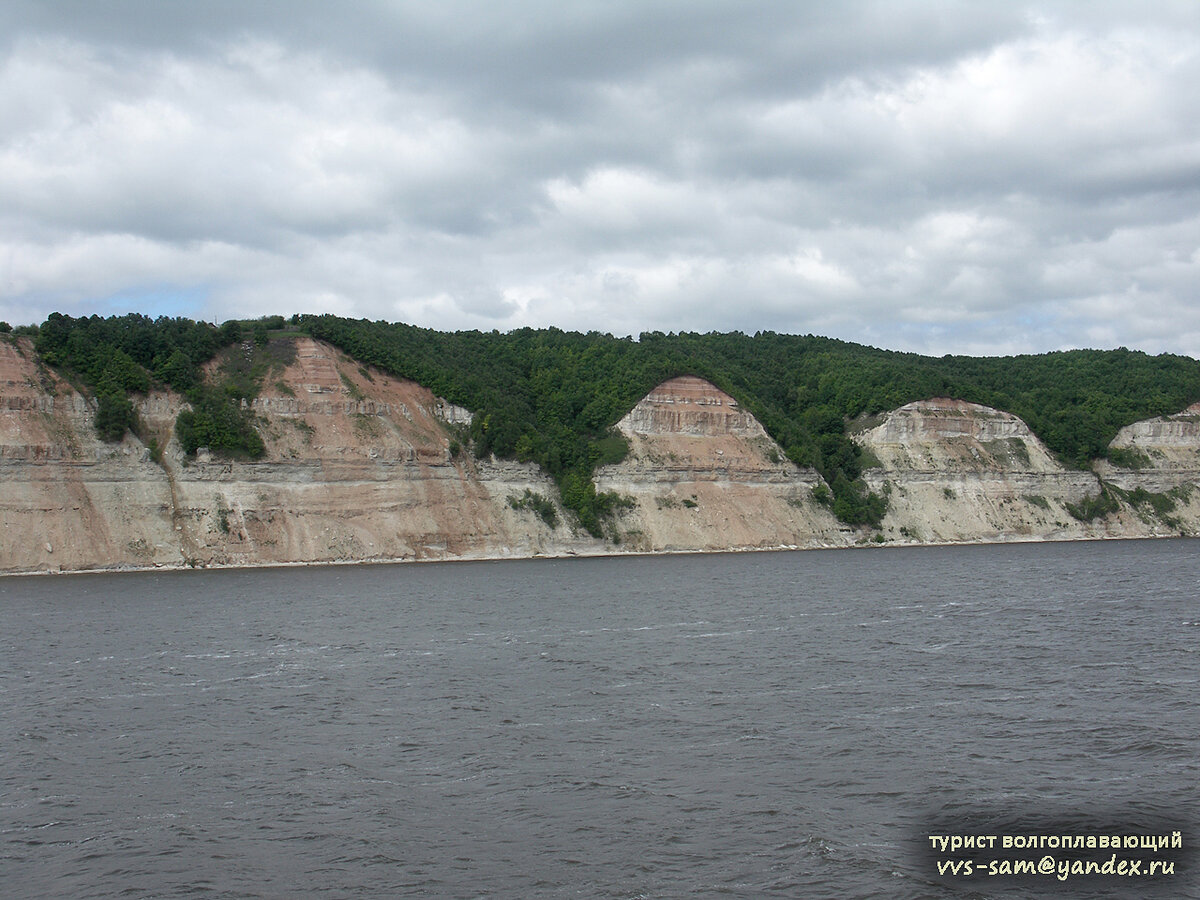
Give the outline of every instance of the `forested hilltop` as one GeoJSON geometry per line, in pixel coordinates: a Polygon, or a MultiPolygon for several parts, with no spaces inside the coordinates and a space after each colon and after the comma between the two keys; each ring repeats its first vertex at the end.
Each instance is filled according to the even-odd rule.
{"type": "Polygon", "coordinates": [[[442,332],[401,324],[308,315],[211,324],[176,318],[139,316],[73,318],[54,313],[41,325],[16,329],[33,337],[41,359],[98,399],[97,429],[111,441],[138,427],[129,395],[166,385],[186,395],[193,409],[180,414],[176,432],[188,453],[206,445],[218,453],[256,458],[264,448],[241,401],[253,398],[271,369],[288,361],[291,336],[301,332],[336,346],[361,362],[418,382],[475,414],[467,439],[475,453],[536,462],[555,478],[565,505],[591,534],[602,534],[604,518],[621,498],[596,492],[591,476],[597,466],[623,458],[626,443],[611,427],[657,384],[676,375],[697,374],[730,394],[756,416],[793,462],[817,469],[831,487],[833,512],[849,524],[877,524],[885,510],[885,499],[868,492],[860,477],[866,460],[847,433],[854,420],[938,395],[998,408],[1019,416],[1063,462],[1080,468],[1102,456],[1119,429],[1138,420],[1177,412],[1200,398],[1200,360],[1126,350],[1082,350],[1010,357],[930,357],[877,349],[827,338],[761,333],[644,333],[637,339],[529,328],[508,332],[442,332]]]}

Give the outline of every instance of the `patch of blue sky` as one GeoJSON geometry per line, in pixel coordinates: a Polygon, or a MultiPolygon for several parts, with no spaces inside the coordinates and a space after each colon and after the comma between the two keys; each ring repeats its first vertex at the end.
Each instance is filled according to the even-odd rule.
{"type": "Polygon", "coordinates": [[[185,287],[169,285],[161,285],[124,291],[95,300],[95,310],[98,315],[105,316],[138,313],[154,318],[161,316],[182,317],[198,320],[202,318],[211,294],[210,288],[206,286],[195,286],[185,287]]]}

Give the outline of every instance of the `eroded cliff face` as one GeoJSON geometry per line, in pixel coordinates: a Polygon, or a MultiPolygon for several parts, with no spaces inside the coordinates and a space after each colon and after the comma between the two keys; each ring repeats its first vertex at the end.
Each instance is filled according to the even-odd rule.
{"type": "Polygon", "coordinates": [[[1163,492],[1200,485],[1200,402],[1177,414],[1141,421],[1122,429],[1109,446],[1123,452],[1120,466],[1106,461],[1098,465],[1098,470],[1106,480],[1130,490],[1140,487],[1150,491],[1163,492]]]}
{"type": "Polygon", "coordinates": [[[142,431],[164,448],[159,461],[132,435],[116,446],[104,444],[95,437],[92,404],[39,366],[29,345],[0,343],[0,482],[3,486],[0,571],[47,571],[156,565],[202,565],[524,556],[599,551],[603,545],[564,526],[552,530],[531,511],[512,508],[507,499],[528,489],[554,498],[554,484],[533,465],[470,460],[465,454],[451,457],[452,422],[468,416],[419,386],[364,369],[328,346],[301,337],[293,364],[272,376],[252,406],[268,452],[255,462],[219,461],[203,451],[188,460],[172,435],[183,400],[174,394],[154,393],[137,404],[142,431]]]}
{"type": "Polygon", "coordinates": [[[597,471],[597,487],[631,500],[612,525],[617,544],[596,540],[574,528],[560,506],[557,529],[511,502],[529,491],[557,501],[555,485],[536,466],[451,454],[451,443],[471,416],[416,385],[367,369],[325,344],[299,337],[293,362],[270,375],[252,408],[267,454],[253,463],[184,455],[172,431],[184,399],[165,391],[138,402],[139,431],[158,453],[133,436],[109,445],[95,437],[94,403],[40,364],[28,340],[0,340],[0,572],[57,571],[162,566],[259,564],[841,546],[877,539],[887,542],[941,542],[1133,537],[1200,532],[1200,404],[1177,415],[1131,425],[1113,441],[1123,465],[1098,464],[1094,472],[1062,467],[1017,417],[945,398],[913,403],[862,425],[855,437],[874,459],[864,476],[872,489],[889,494],[889,511],[879,532],[843,526],[813,496],[821,477],[790,463],[757,421],[727,395],[695,376],[672,379],[652,391],[617,424],[631,446],[625,461],[597,471]],[[1112,507],[1088,523],[1072,515],[1102,495],[1112,507]]]}
{"type": "Polygon", "coordinates": [[[644,551],[700,550],[835,546],[852,542],[854,536],[812,497],[820,479],[815,471],[800,469],[790,462],[754,417],[740,408],[734,399],[698,377],[686,376],[665,381],[635,406],[616,426],[630,443],[630,454],[622,463],[600,469],[596,477],[597,489],[631,497],[637,505],[620,516],[619,525],[623,546],[644,551]]]}
{"type": "Polygon", "coordinates": [[[179,562],[171,519],[169,482],[142,444],[130,436],[117,445],[99,441],[93,426],[94,406],[70,385],[39,364],[29,340],[0,341],[0,571],[69,570],[94,567],[98,563],[137,566],[179,562]]]}
{"type": "MultiPolygon", "coordinates": [[[[1146,505],[1133,502],[1108,488],[1105,494],[1115,509],[1090,521],[1081,521],[1074,515],[1102,499],[1102,472],[1071,470],[1059,464],[1019,417],[964,401],[939,398],[908,404],[863,427],[853,438],[879,463],[863,474],[872,490],[888,493],[889,509],[881,531],[888,539],[937,542],[1140,537],[1196,532],[1197,518],[1184,501],[1175,516],[1148,515],[1146,505]]],[[[1199,432],[1183,438],[1195,448],[1200,448],[1199,432]]]]}

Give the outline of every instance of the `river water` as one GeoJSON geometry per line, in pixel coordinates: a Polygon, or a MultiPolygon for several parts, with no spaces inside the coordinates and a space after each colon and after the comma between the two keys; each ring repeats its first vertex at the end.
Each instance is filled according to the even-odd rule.
{"type": "MultiPolygon", "coordinates": [[[[11,578],[0,579],[0,777],[0,893],[14,897],[893,897],[1200,896],[1192,860],[1200,766],[1200,541],[1174,540],[11,578]],[[1103,834],[1181,833],[1185,849],[1171,877],[1055,879],[939,876],[928,834],[1072,833],[1090,827],[1103,834]]],[[[1169,859],[1172,853],[1122,852],[1121,856],[1169,859]]]]}

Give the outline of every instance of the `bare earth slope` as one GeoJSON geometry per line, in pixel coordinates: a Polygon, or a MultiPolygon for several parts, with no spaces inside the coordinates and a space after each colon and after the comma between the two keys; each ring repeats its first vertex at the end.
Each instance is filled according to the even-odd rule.
{"type": "Polygon", "coordinates": [[[449,446],[452,433],[444,419],[446,406],[423,387],[365,369],[327,345],[299,337],[294,361],[278,378],[272,378],[252,406],[267,448],[266,458],[253,463],[215,460],[202,453],[189,463],[174,444],[164,462],[174,481],[187,556],[202,563],[241,564],[268,562],[430,559],[558,553],[591,548],[591,539],[574,537],[567,528],[553,531],[530,512],[514,510],[506,499],[528,488],[553,495],[553,484],[532,465],[475,463],[464,454],[452,459],[449,446]]]}
{"type": "Polygon", "coordinates": [[[889,492],[889,510],[882,527],[887,538],[937,542],[1138,537],[1177,533],[1188,528],[1184,520],[1169,522],[1145,515],[1145,511],[1114,497],[1120,508],[1113,514],[1087,522],[1077,520],[1068,507],[1080,508],[1101,496],[1101,480],[1095,472],[1071,470],[1056,461],[1020,418],[993,409],[961,401],[937,398],[906,405],[883,416],[881,421],[854,436],[880,463],[863,475],[873,490],[889,492]]]}
{"type": "Polygon", "coordinates": [[[631,443],[628,459],[597,471],[597,487],[633,502],[614,522],[617,544],[596,540],[574,528],[560,506],[557,529],[509,502],[528,490],[556,500],[554,483],[534,466],[450,454],[455,425],[471,417],[421,387],[363,367],[326,344],[298,337],[294,362],[271,375],[251,407],[268,452],[257,462],[185,457],[172,431],[184,400],[160,391],[138,401],[140,432],[162,449],[158,459],[134,436],[106,445],[94,434],[94,403],[40,364],[28,339],[0,339],[0,572],[62,571],[160,566],[257,564],[839,546],[868,541],[935,542],[1135,537],[1200,532],[1200,407],[1125,428],[1113,443],[1127,468],[1100,462],[1094,472],[1066,469],[1014,415],[941,398],[910,404],[863,425],[855,437],[877,463],[864,476],[873,489],[889,494],[889,511],[879,532],[842,526],[813,496],[821,477],[791,464],[755,419],[710,383],[689,375],[665,382],[640,401],[617,426],[631,443]],[[1103,492],[1117,510],[1084,523],[1072,515],[1103,492]]]}
{"type": "Polygon", "coordinates": [[[1103,477],[1124,487],[1134,488],[1141,486],[1148,490],[1165,491],[1188,485],[1200,485],[1200,402],[1177,414],[1138,422],[1122,429],[1111,443],[1111,447],[1130,452],[1128,457],[1134,468],[1105,464],[1102,469],[1103,477]]]}
{"type": "Polygon", "coordinates": [[[834,546],[853,542],[853,538],[828,510],[813,501],[812,490],[821,480],[814,470],[802,470],[789,462],[754,417],[739,408],[735,400],[699,377],[685,376],[665,381],[635,406],[616,426],[630,442],[630,455],[622,463],[599,470],[596,488],[632,497],[638,505],[621,517],[624,545],[648,551],[834,546]]]}
{"type": "Polygon", "coordinates": [[[165,448],[160,466],[134,436],[109,446],[95,438],[92,406],[63,383],[38,369],[30,347],[0,343],[0,407],[5,411],[0,429],[1,534],[0,571],[62,570],[157,565],[195,565],[454,558],[596,551],[600,543],[562,526],[553,531],[530,511],[513,509],[507,499],[529,489],[554,497],[554,484],[533,466],[450,457],[448,419],[464,416],[421,387],[363,369],[332,348],[301,337],[294,362],[252,403],[268,452],[259,462],[216,460],[202,450],[189,461],[171,434],[183,401],[177,396],[155,392],[137,406],[142,425],[165,448]]]}
{"type": "Polygon", "coordinates": [[[95,435],[92,404],[62,380],[40,366],[28,339],[0,342],[0,571],[91,568],[99,562],[116,565],[143,566],[180,561],[170,514],[170,491],[166,475],[136,438],[128,437],[119,444],[104,444],[95,435]]]}
{"type": "MultiPolygon", "coordinates": [[[[1097,471],[1104,480],[1129,492],[1146,491],[1164,495],[1157,500],[1158,510],[1146,502],[1134,504],[1138,516],[1150,528],[1162,523],[1174,530],[1190,534],[1200,533],[1200,402],[1176,414],[1142,421],[1122,429],[1109,445],[1124,453],[1123,464],[1119,466],[1106,461],[1097,464],[1097,471]]],[[[1134,493],[1128,500],[1137,500],[1134,493]]]]}

